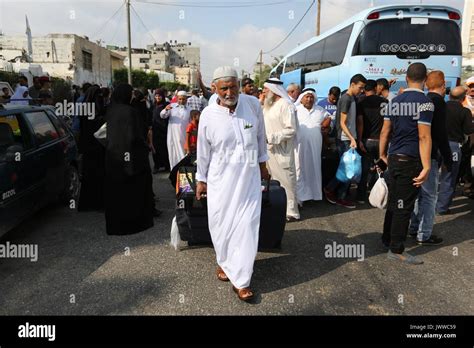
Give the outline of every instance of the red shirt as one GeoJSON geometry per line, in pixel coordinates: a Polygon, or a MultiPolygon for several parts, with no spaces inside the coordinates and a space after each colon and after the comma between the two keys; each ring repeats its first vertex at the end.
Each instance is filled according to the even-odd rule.
{"type": "Polygon", "coordinates": [[[197,146],[197,134],[198,128],[195,124],[191,123],[189,123],[185,132],[189,134],[190,150],[195,150],[197,146]]]}

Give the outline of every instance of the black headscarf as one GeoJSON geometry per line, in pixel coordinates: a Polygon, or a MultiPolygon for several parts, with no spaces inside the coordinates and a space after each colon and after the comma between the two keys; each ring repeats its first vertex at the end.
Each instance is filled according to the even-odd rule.
{"type": "Polygon", "coordinates": [[[160,103],[157,103],[155,98],[155,105],[167,104],[166,103],[166,98],[164,89],[158,88],[155,91],[155,96],[158,95],[162,96],[161,97],[161,99],[160,103]]]}
{"type": "Polygon", "coordinates": [[[125,104],[130,105],[131,100],[132,96],[133,90],[132,86],[128,84],[119,84],[114,90],[111,97],[112,101],[112,103],[117,104],[125,104]]]}
{"type": "Polygon", "coordinates": [[[96,115],[101,116],[105,115],[105,108],[103,94],[101,89],[99,85],[94,85],[90,87],[89,87],[86,92],[84,96],[84,101],[82,102],[89,103],[94,103],[95,105],[96,115]]]}

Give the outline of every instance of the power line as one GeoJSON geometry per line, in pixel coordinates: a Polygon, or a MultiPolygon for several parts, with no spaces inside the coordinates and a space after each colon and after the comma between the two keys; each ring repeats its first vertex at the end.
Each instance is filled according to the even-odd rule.
{"type": "Polygon", "coordinates": [[[142,25],[153,40],[155,44],[157,41],[151,33],[151,32],[144,23],[143,21],[136,10],[135,9],[133,5],[131,5],[131,7],[134,13],[141,23],[142,25]]]}
{"type": "Polygon", "coordinates": [[[316,0],[312,0],[312,2],[306,11],[300,19],[292,29],[282,41],[276,46],[272,49],[268,51],[263,52],[263,54],[268,54],[272,52],[283,44],[289,37],[299,25],[302,21],[306,15],[310,10],[314,4],[316,0]]]}
{"type": "Polygon", "coordinates": [[[116,28],[115,32],[110,40],[110,43],[113,43],[113,41],[115,38],[119,30],[121,21],[123,17],[123,13],[125,12],[121,11],[120,14],[120,15],[117,22],[118,22],[118,24],[116,28]]]}
{"type": "Polygon", "coordinates": [[[242,3],[238,5],[235,4],[225,5],[217,3],[208,3],[208,5],[185,2],[181,2],[169,3],[153,1],[143,0],[136,0],[136,2],[166,6],[181,7],[209,8],[240,8],[251,7],[272,6],[292,2],[288,0],[284,1],[261,3],[250,2],[246,3],[242,3]]]}
{"type": "Polygon", "coordinates": [[[123,8],[124,4],[123,2],[122,4],[114,13],[100,28],[95,34],[91,36],[91,39],[96,38],[98,34],[102,32],[102,31],[106,26],[117,14],[123,8]]]}

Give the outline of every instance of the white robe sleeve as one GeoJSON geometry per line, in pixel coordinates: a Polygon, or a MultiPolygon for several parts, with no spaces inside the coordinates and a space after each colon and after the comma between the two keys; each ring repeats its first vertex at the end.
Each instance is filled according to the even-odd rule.
{"type": "Polygon", "coordinates": [[[263,113],[262,108],[258,104],[257,110],[258,110],[257,114],[258,122],[257,138],[258,144],[258,162],[261,163],[268,161],[269,157],[267,153],[266,136],[265,126],[263,113]]]}
{"type": "Polygon", "coordinates": [[[207,182],[207,176],[209,168],[210,161],[211,155],[211,145],[208,139],[207,132],[207,128],[205,120],[201,118],[198,128],[197,151],[197,166],[196,181],[207,182]]]}
{"type": "Polygon", "coordinates": [[[294,138],[296,134],[296,121],[295,112],[294,108],[285,105],[280,111],[280,118],[283,128],[281,131],[271,134],[271,138],[268,139],[268,143],[274,145],[280,144],[281,142],[288,141],[294,138]]]}
{"type": "Polygon", "coordinates": [[[163,119],[169,118],[171,114],[171,110],[169,110],[163,109],[160,113],[160,117],[163,119]]]}

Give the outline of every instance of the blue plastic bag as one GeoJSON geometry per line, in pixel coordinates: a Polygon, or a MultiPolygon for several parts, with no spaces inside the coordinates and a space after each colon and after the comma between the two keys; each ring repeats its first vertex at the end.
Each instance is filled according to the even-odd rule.
{"type": "Polygon", "coordinates": [[[338,168],[336,175],[337,180],[345,183],[349,182],[353,182],[358,183],[360,180],[362,172],[362,168],[361,157],[355,149],[351,148],[342,155],[338,168]]]}

